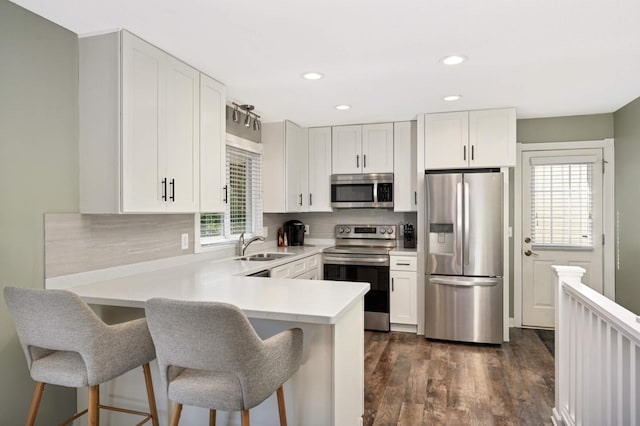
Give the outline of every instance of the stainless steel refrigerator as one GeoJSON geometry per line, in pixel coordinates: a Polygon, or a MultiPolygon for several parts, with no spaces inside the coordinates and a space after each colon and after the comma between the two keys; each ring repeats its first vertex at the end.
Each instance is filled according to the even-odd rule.
{"type": "Polygon", "coordinates": [[[447,172],[426,172],[427,207],[426,242],[427,242],[425,308],[425,336],[429,338],[482,343],[501,343],[503,338],[503,176],[499,169],[447,172]]]}

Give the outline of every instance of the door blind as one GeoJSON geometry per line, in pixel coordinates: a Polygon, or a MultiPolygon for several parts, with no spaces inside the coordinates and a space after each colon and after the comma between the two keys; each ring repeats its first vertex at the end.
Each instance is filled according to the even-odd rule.
{"type": "Polygon", "coordinates": [[[557,248],[582,248],[593,247],[593,163],[567,163],[563,164],[533,164],[531,170],[531,235],[533,246],[547,246],[557,248]]]}

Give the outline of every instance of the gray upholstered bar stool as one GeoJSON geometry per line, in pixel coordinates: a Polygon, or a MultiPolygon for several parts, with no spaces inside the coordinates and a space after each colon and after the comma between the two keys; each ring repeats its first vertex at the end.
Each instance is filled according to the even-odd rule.
{"type": "Polygon", "coordinates": [[[281,425],[286,426],[284,395],[282,386],[298,369],[301,363],[303,334],[301,329],[296,328],[284,331],[263,341],[257,334],[244,313],[234,305],[212,302],[190,302],[156,298],[146,302],[146,316],[156,349],[161,377],[167,389],[169,399],[177,403],[171,422],[173,426],[178,426],[183,404],[210,409],[210,425],[215,425],[216,410],[229,411],[241,411],[242,425],[249,426],[249,410],[262,402],[276,391],[281,425]]]}
{"type": "Polygon", "coordinates": [[[69,387],[89,387],[89,408],[76,414],[61,425],[67,425],[88,411],[89,426],[99,425],[99,408],[145,416],[140,425],[151,419],[153,426],[159,426],[149,366],[149,362],[155,358],[154,346],[144,318],[115,325],[106,325],[80,297],[71,292],[62,290],[43,290],[8,287],[4,289],[5,299],[14,320],[18,336],[26,357],[31,376],[37,383],[26,423],[30,426],[34,424],[45,383],[69,387]],[[99,385],[123,374],[139,366],[143,367],[150,409],[150,413],[101,405],[99,401],[99,385]]]}

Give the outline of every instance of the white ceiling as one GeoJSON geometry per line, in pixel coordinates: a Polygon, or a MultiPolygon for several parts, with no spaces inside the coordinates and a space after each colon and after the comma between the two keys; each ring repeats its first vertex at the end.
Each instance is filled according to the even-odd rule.
{"type": "Polygon", "coordinates": [[[226,84],[228,101],[254,104],[265,121],[288,119],[305,126],[414,119],[418,113],[516,106],[519,118],[559,116],[611,112],[640,96],[640,0],[223,0],[13,0],[20,5],[80,35],[124,27],[226,84]],[[452,52],[469,56],[468,62],[455,67],[442,65],[438,60],[452,52]],[[304,71],[318,71],[327,75],[323,80],[309,81],[300,78],[304,71]],[[461,102],[443,102],[443,95],[463,94],[461,102]],[[335,111],[337,104],[352,104],[350,111],[335,111]]]}

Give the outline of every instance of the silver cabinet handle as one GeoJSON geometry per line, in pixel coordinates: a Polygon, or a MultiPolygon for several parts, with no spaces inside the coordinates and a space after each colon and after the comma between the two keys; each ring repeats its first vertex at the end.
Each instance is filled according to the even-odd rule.
{"type": "Polygon", "coordinates": [[[170,184],[172,191],[171,189],[171,194],[170,198],[172,202],[175,202],[175,195],[176,191],[175,182],[175,178],[173,178],[172,180],[171,178],[170,184]]]}
{"type": "Polygon", "coordinates": [[[472,145],[471,148],[471,159],[473,162],[474,158],[474,145],[472,145]]]}
{"type": "Polygon", "coordinates": [[[467,154],[467,147],[465,146],[463,146],[463,160],[465,160],[466,162],[467,157],[465,156],[467,156],[466,152],[467,154]]]}
{"type": "Polygon", "coordinates": [[[363,154],[363,168],[364,168],[368,167],[366,165],[366,154],[363,154]]]}
{"type": "Polygon", "coordinates": [[[392,292],[395,291],[394,288],[394,278],[392,278],[392,292]]]}
{"type": "Polygon", "coordinates": [[[358,168],[360,167],[359,162],[359,160],[360,156],[358,155],[356,155],[356,167],[358,168]]]}
{"type": "Polygon", "coordinates": [[[401,266],[410,266],[410,264],[408,263],[403,263],[397,262],[396,265],[401,266]]]}
{"type": "Polygon", "coordinates": [[[418,202],[417,201],[417,191],[414,191],[414,202],[416,206],[418,202]]]}
{"type": "Polygon", "coordinates": [[[302,206],[303,204],[303,195],[301,192],[299,195],[299,205],[302,206]]]}
{"type": "Polygon", "coordinates": [[[309,204],[311,207],[312,203],[312,193],[310,193],[309,196],[309,204]]]}

